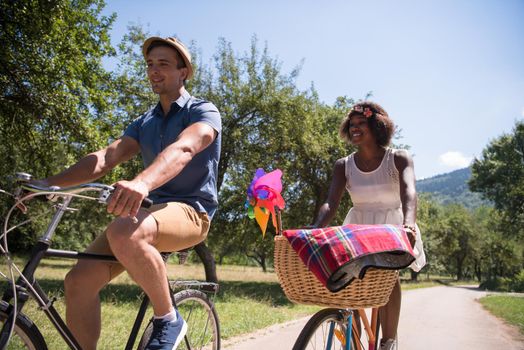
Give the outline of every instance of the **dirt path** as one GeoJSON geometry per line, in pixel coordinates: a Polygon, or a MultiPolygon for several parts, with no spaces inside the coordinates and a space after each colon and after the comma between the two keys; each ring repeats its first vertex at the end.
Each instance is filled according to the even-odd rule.
{"type": "MultiPolygon", "coordinates": [[[[399,332],[399,350],[439,350],[443,349],[482,350],[502,349],[507,350],[524,350],[524,339],[514,327],[508,326],[503,322],[490,314],[475,300],[487,294],[474,288],[464,287],[447,287],[442,286],[403,292],[403,301],[399,332]]],[[[261,349],[280,350],[290,350],[297,336],[308,318],[304,318],[281,325],[276,325],[254,333],[226,341],[223,348],[229,350],[257,350],[261,349]]]]}

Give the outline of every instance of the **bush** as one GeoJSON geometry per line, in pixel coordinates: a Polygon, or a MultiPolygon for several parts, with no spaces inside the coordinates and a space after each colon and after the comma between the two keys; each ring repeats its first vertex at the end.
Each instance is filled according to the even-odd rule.
{"type": "Polygon", "coordinates": [[[502,277],[495,277],[495,278],[482,282],[479,286],[480,289],[492,291],[507,292],[511,291],[510,290],[510,281],[512,281],[508,278],[502,277]]]}
{"type": "Polygon", "coordinates": [[[524,292],[524,269],[523,269],[514,277],[513,277],[510,283],[511,290],[515,292],[524,292]]]}
{"type": "Polygon", "coordinates": [[[524,268],[517,274],[513,278],[503,277],[498,277],[482,282],[479,286],[480,289],[503,292],[524,292],[524,268]]]}

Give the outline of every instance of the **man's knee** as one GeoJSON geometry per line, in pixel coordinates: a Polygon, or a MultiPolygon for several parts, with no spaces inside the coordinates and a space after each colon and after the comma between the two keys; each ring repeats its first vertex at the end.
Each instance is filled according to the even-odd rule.
{"type": "Polygon", "coordinates": [[[96,295],[109,281],[109,272],[106,273],[103,268],[86,268],[86,266],[81,266],[75,265],[66,275],[64,281],[64,287],[66,298],[73,298],[77,296],[88,295],[96,295]]]}
{"type": "Polygon", "coordinates": [[[139,225],[131,224],[130,219],[117,218],[106,228],[106,236],[112,251],[115,253],[125,253],[130,248],[132,248],[144,243],[151,244],[154,240],[156,233],[156,223],[153,217],[148,217],[145,215],[141,218],[139,218],[139,225]]]}
{"type": "Polygon", "coordinates": [[[109,244],[113,252],[120,250],[125,250],[130,240],[131,233],[129,232],[130,230],[128,226],[125,222],[123,222],[124,219],[117,218],[107,227],[106,232],[106,236],[109,244]]]}
{"type": "Polygon", "coordinates": [[[119,240],[121,240],[122,235],[117,228],[115,228],[113,223],[106,228],[105,234],[108,242],[111,248],[112,245],[118,246],[119,240]]]}
{"type": "Polygon", "coordinates": [[[66,297],[73,297],[79,294],[87,287],[89,288],[89,286],[86,282],[86,277],[79,271],[77,267],[73,267],[66,275],[64,281],[64,286],[66,297]]]}

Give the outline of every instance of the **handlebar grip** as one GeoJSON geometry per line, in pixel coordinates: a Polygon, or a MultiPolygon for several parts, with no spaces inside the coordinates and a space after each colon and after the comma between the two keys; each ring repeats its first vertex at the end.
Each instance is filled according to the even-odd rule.
{"type": "Polygon", "coordinates": [[[141,204],[141,207],[146,208],[146,209],[151,207],[153,205],[153,201],[150,199],[146,197],[147,198],[144,198],[141,204]]]}

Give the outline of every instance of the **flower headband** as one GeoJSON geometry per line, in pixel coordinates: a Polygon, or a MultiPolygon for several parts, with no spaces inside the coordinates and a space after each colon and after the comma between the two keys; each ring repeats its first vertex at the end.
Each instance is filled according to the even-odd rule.
{"type": "Polygon", "coordinates": [[[361,105],[357,105],[352,108],[353,111],[363,114],[366,118],[369,118],[373,116],[373,111],[368,107],[364,107],[361,105]]]}

